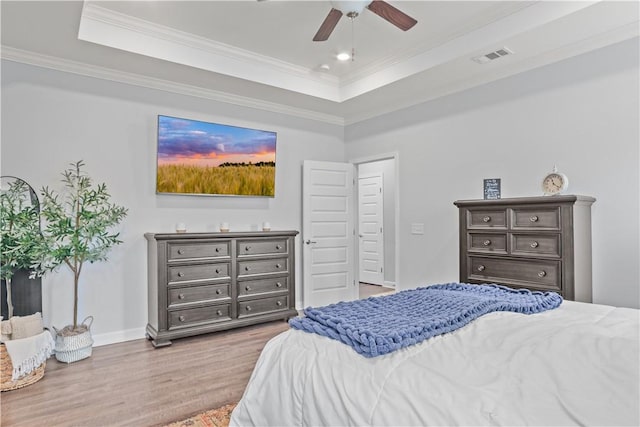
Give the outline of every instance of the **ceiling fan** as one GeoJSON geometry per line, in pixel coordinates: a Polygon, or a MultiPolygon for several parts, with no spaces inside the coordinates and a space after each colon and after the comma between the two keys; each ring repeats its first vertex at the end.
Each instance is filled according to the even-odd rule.
{"type": "Polygon", "coordinates": [[[356,17],[366,8],[384,19],[402,30],[406,31],[414,26],[418,21],[383,0],[378,0],[372,1],[331,1],[332,8],[320,27],[312,41],[326,41],[336,26],[343,14],[352,20],[356,17]]]}

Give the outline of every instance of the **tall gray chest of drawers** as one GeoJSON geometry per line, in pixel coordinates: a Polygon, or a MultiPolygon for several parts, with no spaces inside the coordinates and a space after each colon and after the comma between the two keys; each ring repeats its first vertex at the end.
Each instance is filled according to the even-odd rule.
{"type": "Polygon", "coordinates": [[[295,308],[295,252],[294,241],[297,231],[271,231],[264,232],[190,233],[145,234],[148,244],[148,324],[145,331],[155,347],[170,345],[172,339],[244,326],[280,319],[287,319],[297,315],[295,308]]]}
{"type": "Polygon", "coordinates": [[[595,199],[591,197],[571,195],[501,199],[497,200],[459,200],[454,203],[459,209],[460,257],[460,281],[464,283],[495,283],[517,288],[559,292],[565,299],[586,302],[592,302],[591,239],[591,206],[595,199]]]}

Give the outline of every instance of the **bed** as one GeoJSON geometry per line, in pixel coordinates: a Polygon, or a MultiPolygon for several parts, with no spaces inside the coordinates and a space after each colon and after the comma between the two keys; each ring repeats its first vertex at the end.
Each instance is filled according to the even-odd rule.
{"type": "Polygon", "coordinates": [[[275,337],[265,346],[242,398],[231,417],[231,426],[311,426],[382,425],[386,426],[475,425],[504,426],[527,425],[640,425],[640,379],[639,310],[565,301],[558,308],[531,315],[508,312],[496,312],[483,315],[460,329],[378,357],[364,357],[339,341],[315,334],[291,329],[275,337]]]}

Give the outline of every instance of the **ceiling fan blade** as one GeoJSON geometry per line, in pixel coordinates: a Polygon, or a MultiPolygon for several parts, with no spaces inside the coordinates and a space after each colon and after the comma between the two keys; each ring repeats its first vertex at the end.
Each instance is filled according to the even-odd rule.
{"type": "Polygon", "coordinates": [[[385,1],[379,0],[374,0],[366,7],[371,11],[389,22],[404,31],[406,31],[414,26],[418,21],[414,19],[385,1]]]}
{"type": "Polygon", "coordinates": [[[343,14],[339,9],[332,8],[317,32],[312,41],[326,41],[336,26],[343,14]]]}

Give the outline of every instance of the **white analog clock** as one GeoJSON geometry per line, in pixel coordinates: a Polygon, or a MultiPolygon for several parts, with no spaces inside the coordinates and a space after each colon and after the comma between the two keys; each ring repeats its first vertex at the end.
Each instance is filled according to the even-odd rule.
{"type": "Polygon", "coordinates": [[[568,184],[568,179],[566,175],[562,173],[558,172],[557,168],[554,165],[553,171],[547,174],[544,178],[542,182],[542,189],[545,195],[557,195],[567,190],[568,184]]]}

